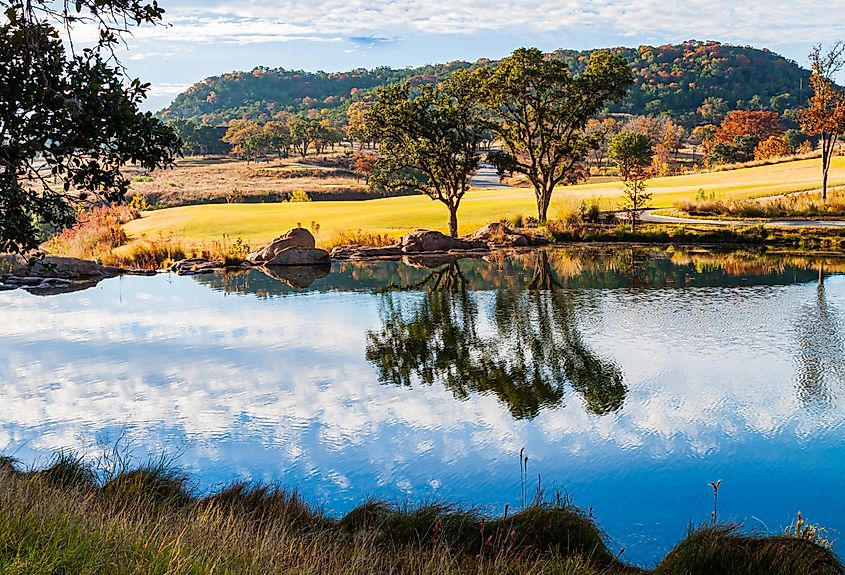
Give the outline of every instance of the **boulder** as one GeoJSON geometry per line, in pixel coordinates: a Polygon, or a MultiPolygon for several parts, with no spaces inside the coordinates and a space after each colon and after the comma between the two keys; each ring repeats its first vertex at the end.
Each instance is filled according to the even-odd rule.
{"type": "Polygon", "coordinates": [[[220,262],[215,262],[200,258],[187,258],[173,263],[167,270],[181,276],[198,275],[210,274],[223,269],[223,264],[220,262]]]}
{"type": "Polygon", "coordinates": [[[526,236],[510,229],[504,224],[500,222],[493,222],[476,231],[471,237],[472,239],[485,242],[489,247],[526,247],[532,244],[530,239],[526,236]]]}
{"type": "Polygon", "coordinates": [[[296,266],[325,265],[330,263],[331,259],[329,253],[325,250],[313,248],[293,247],[288,247],[275,254],[273,258],[265,262],[265,266],[296,266]]]}
{"type": "Polygon", "coordinates": [[[273,240],[270,244],[259,250],[251,253],[247,256],[247,260],[254,263],[263,263],[270,262],[282,251],[289,248],[315,249],[315,238],[306,228],[294,228],[273,240]]]}
{"type": "Polygon", "coordinates": [[[350,259],[373,258],[393,258],[403,255],[402,249],[399,245],[382,246],[378,247],[353,245],[351,246],[339,246],[334,248],[331,253],[331,259],[350,259]]]}
{"type": "Polygon", "coordinates": [[[421,230],[417,230],[401,237],[397,245],[400,247],[403,253],[418,253],[458,251],[478,249],[488,248],[485,242],[472,239],[467,239],[453,238],[436,231],[421,230]]]}

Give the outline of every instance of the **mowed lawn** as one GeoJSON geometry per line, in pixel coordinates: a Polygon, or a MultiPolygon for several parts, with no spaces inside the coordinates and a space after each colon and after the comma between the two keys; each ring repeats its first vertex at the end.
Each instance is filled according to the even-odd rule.
{"type": "MultiPolygon", "coordinates": [[[[422,228],[446,231],[448,214],[445,206],[424,196],[405,196],[362,201],[330,201],[299,203],[235,204],[213,204],[181,207],[145,212],[142,218],[126,224],[126,231],[132,237],[167,235],[179,236],[188,244],[197,244],[221,238],[225,234],[232,238],[241,238],[254,245],[271,239],[287,229],[298,226],[309,228],[319,225],[318,242],[328,242],[337,232],[357,230],[372,233],[398,235],[414,229],[422,228]]],[[[818,189],[820,185],[820,159],[813,159],[729,171],[654,179],[648,183],[653,196],[651,207],[670,207],[679,200],[694,199],[701,193],[720,199],[747,199],[818,189]]],[[[536,215],[533,190],[512,188],[499,190],[474,189],[465,196],[458,214],[460,234],[469,233],[490,222],[519,215],[536,215]]],[[[581,201],[599,200],[603,209],[616,209],[621,201],[621,183],[612,182],[557,188],[548,215],[554,219],[574,210],[581,201]]],[[[829,186],[845,186],[845,157],[834,158],[829,186]]]]}

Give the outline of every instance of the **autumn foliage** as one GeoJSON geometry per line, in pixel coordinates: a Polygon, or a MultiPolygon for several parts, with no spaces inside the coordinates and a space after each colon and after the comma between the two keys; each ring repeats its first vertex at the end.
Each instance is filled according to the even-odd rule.
{"type": "Polygon", "coordinates": [[[768,138],[760,142],[754,150],[754,160],[766,160],[771,158],[788,156],[793,153],[792,147],[785,137],[781,136],[769,136],[768,138]]]}
{"type": "Polygon", "coordinates": [[[744,110],[733,110],[726,115],[714,137],[714,141],[731,146],[738,137],[750,136],[759,141],[765,140],[771,136],[777,136],[783,133],[779,113],[761,110],[752,111],[744,110]]]}

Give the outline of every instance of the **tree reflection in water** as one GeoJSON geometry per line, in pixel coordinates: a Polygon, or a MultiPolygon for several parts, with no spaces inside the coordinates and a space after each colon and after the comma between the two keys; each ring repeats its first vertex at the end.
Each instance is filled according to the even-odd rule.
{"type": "Polygon", "coordinates": [[[366,358],[376,366],[381,382],[402,386],[442,384],[461,400],[473,393],[494,394],[516,418],[533,418],[544,408],[554,408],[562,403],[567,382],[582,397],[588,412],[601,415],[618,410],[623,404],[627,391],[617,366],[593,353],[586,345],[577,327],[575,299],[570,291],[560,289],[545,252],[538,252],[534,277],[528,291],[498,291],[489,316],[493,323],[485,322],[489,314],[481,314],[475,297],[468,291],[458,261],[453,261],[434,271],[423,283],[428,288],[417,301],[389,290],[385,292],[381,304],[382,330],[368,332],[366,358]]]}
{"type": "Polygon", "coordinates": [[[800,321],[798,362],[799,366],[798,383],[798,397],[809,407],[825,407],[831,404],[833,391],[845,385],[845,343],[843,339],[842,326],[835,311],[828,302],[824,283],[824,264],[819,264],[817,293],[815,303],[803,306],[800,321]],[[833,381],[836,385],[830,386],[833,381]]]}

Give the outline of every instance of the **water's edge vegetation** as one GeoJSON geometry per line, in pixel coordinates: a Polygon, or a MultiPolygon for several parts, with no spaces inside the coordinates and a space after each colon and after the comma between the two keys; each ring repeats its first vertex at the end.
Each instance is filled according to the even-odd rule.
{"type": "Polygon", "coordinates": [[[845,567],[814,530],[798,528],[791,533],[777,536],[748,534],[733,525],[717,524],[691,528],[687,536],[650,572],[623,562],[624,551],[614,555],[602,530],[591,515],[558,496],[553,501],[541,494],[524,509],[493,518],[476,511],[441,503],[410,507],[370,499],[337,520],[308,505],[297,493],[275,485],[233,483],[209,495],[200,495],[189,488],[187,476],[163,460],[133,468],[117,457],[109,470],[63,451],[46,468],[23,471],[13,458],[0,457],[0,573],[166,573],[170,574],[231,573],[429,573],[438,574],[471,573],[496,574],[513,573],[589,575],[649,573],[662,574],[844,574],[845,567]]]}

